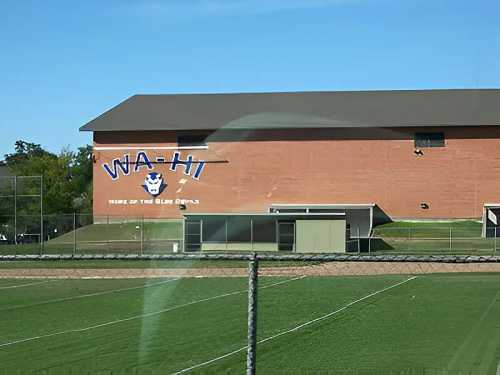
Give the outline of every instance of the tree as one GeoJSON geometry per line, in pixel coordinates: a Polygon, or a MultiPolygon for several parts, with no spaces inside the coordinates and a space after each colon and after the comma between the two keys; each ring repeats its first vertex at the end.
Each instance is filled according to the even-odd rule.
{"type": "MultiPolygon", "coordinates": [[[[92,209],[92,150],[91,146],[80,147],[76,153],[65,148],[57,155],[43,149],[40,145],[19,140],[15,144],[15,153],[5,155],[5,163],[12,172],[19,176],[43,176],[43,193],[44,213],[48,214],[71,213],[75,211],[80,212],[87,212],[92,209]]],[[[28,202],[20,210],[27,215],[32,214],[35,207],[39,207],[37,202],[28,202]]],[[[32,183],[22,187],[26,193],[38,194],[39,187],[32,183]]]]}
{"type": "Polygon", "coordinates": [[[74,156],[71,168],[71,179],[73,186],[72,191],[73,189],[74,195],[72,205],[76,212],[90,212],[92,209],[92,179],[93,173],[92,152],[92,148],[89,144],[85,146],[78,148],[78,152],[74,156]]]}

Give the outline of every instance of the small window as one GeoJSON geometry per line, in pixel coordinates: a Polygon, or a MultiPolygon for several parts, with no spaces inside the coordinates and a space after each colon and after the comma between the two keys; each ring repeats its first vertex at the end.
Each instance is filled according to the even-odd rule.
{"type": "Polygon", "coordinates": [[[253,239],[254,243],[276,243],[276,221],[274,218],[262,217],[255,217],[252,219],[253,229],[252,227],[253,239]]]}
{"type": "Polygon", "coordinates": [[[234,216],[227,219],[227,242],[251,242],[251,221],[249,217],[234,216]]]}
{"type": "Polygon", "coordinates": [[[437,133],[415,133],[415,148],[434,147],[445,147],[445,140],[444,133],[439,132],[437,133]]]}
{"type": "Polygon", "coordinates": [[[213,217],[202,217],[202,236],[203,242],[226,242],[227,238],[226,229],[227,229],[226,224],[226,220],[224,217],[217,216],[213,217]]]}
{"type": "Polygon", "coordinates": [[[177,142],[179,147],[207,146],[206,140],[207,136],[205,135],[201,135],[197,134],[199,135],[179,135],[177,138],[177,142]]]}

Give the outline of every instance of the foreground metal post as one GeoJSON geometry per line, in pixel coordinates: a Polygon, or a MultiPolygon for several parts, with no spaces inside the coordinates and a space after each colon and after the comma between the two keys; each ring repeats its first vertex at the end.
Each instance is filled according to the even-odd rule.
{"type": "Polygon", "coordinates": [[[247,375],[255,375],[256,369],[256,357],[257,335],[257,305],[258,271],[258,259],[256,254],[253,254],[252,258],[249,263],[248,295],[248,331],[247,338],[248,342],[247,353],[247,375]]]}

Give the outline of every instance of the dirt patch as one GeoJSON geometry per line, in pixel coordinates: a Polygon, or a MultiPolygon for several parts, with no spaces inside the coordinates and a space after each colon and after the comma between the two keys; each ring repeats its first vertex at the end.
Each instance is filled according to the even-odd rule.
{"type": "MultiPolygon", "coordinates": [[[[410,275],[440,273],[500,272],[500,263],[450,263],[428,262],[334,262],[302,267],[266,267],[260,269],[259,274],[263,276],[338,276],[406,274],[410,275]]],[[[110,278],[149,278],[182,277],[246,277],[248,272],[247,268],[193,268],[129,269],[64,269],[44,268],[36,269],[0,269],[0,278],[51,278],[55,279],[110,278]]]]}

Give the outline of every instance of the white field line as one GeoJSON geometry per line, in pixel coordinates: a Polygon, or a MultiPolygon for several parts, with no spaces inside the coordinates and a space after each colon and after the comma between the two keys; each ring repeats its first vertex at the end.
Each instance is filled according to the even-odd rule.
{"type": "MultiPolygon", "coordinates": [[[[280,332],[276,334],[257,341],[257,344],[261,344],[289,333],[291,333],[317,322],[328,318],[341,312],[356,304],[374,296],[406,283],[417,278],[417,275],[390,286],[371,293],[359,299],[353,301],[340,308],[333,311],[327,314],[306,322],[287,330],[280,332]]],[[[249,347],[247,345],[226,354],[184,369],[174,373],[171,375],[177,375],[186,373],[198,368],[208,365],[233,355],[245,350],[249,347]]]]}
{"type": "Polygon", "coordinates": [[[55,281],[56,280],[47,280],[43,281],[40,281],[28,283],[15,285],[3,287],[0,287],[0,290],[10,289],[36,285],[47,283],[55,281]]]}
{"type": "MultiPolygon", "coordinates": [[[[176,306],[154,312],[132,316],[127,318],[115,320],[95,325],[82,328],[56,332],[48,334],[30,337],[28,338],[20,339],[0,344],[0,348],[1,348],[17,344],[60,335],[88,331],[106,326],[113,325],[137,319],[141,319],[166,313],[175,310],[196,304],[238,294],[247,293],[247,289],[244,290],[236,291],[197,300],[176,306]]],[[[266,285],[258,289],[264,289],[284,284],[296,280],[304,278],[305,276],[298,277],[271,284],[266,285]]]]}
{"type": "MultiPolygon", "coordinates": [[[[140,289],[144,289],[169,283],[175,281],[182,279],[180,278],[173,278],[167,280],[155,283],[137,286],[125,288],[114,289],[98,292],[80,295],[49,300],[27,305],[20,305],[8,307],[9,308],[0,309],[0,311],[9,311],[14,310],[20,308],[24,308],[47,304],[79,299],[103,295],[116,293],[133,290],[140,289]]],[[[28,283],[24,285],[29,285],[28,283]]]]}

